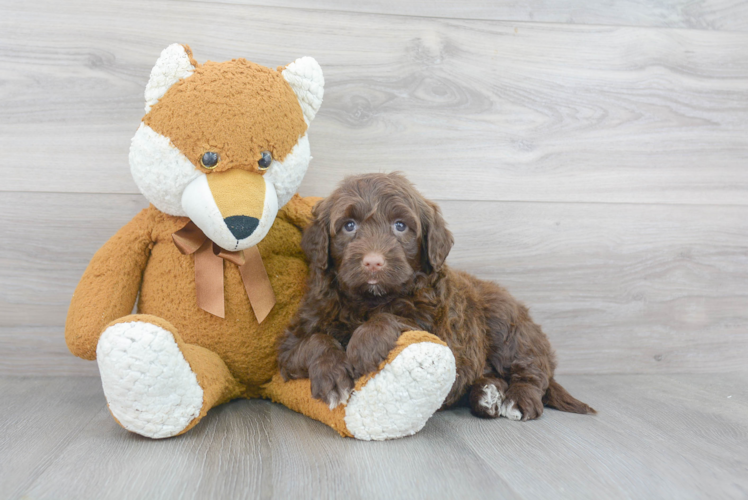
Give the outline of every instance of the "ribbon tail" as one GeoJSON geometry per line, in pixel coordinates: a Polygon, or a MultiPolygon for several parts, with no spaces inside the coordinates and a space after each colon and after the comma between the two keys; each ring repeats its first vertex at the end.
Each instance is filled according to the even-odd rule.
{"type": "Polygon", "coordinates": [[[268,315],[276,303],[276,298],[259,251],[256,246],[244,250],[245,263],[239,267],[243,282],[251,305],[258,322],[261,323],[268,315]]]}
{"type": "Polygon", "coordinates": [[[224,285],[223,260],[220,256],[215,255],[212,248],[213,242],[207,238],[195,253],[195,277],[197,301],[197,306],[209,313],[221,318],[225,318],[224,294],[224,285]]]}

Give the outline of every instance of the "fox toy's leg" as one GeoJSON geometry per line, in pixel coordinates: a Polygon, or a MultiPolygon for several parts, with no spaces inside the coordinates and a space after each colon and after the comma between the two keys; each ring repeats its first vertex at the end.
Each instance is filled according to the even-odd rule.
{"type": "Polygon", "coordinates": [[[276,374],[272,381],[265,387],[265,396],[294,410],[322,422],[338,431],[341,435],[364,440],[381,440],[397,438],[414,434],[423,428],[426,422],[441,405],[452,387],[456,377],[454,356],[446,344],[430,333],[411,331],[403,334],[387,358],[374,373],[365,375],[356,381],[355,388],[348,401],[332,410],[323,402],[312,398],[309,379],[284,381],[280,374],[276,374]]]}
{"type": "Polygon", "coordinates": [[[173,326],[162,318],[146,315],[129,315],[109,324],[99,339],[96,352],[104,391],[112,415],[127,430],[151,438],[171,437],[187,431],[199,422],[211,408],[240,395],[240,387],[218,355],[201,347],[184,343],[173,326]]]}

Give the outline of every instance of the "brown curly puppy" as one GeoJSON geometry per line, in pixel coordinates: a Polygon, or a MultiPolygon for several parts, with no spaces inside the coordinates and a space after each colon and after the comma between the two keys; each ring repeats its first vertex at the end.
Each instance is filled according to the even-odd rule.
{"type": "Polygon", "coordinates": [[[312,395],[334,407],[347,399],[357,377],[377,369],[404,330],[423,330],[435,334],[449,345],[456,359],[457,379],[443,406],[453,406],[466,396],[474,415],[491,419],[502,415],[515,420],[536,419],[542,414],[544,404],[564,411],[579,413],[596,413],[591,407],[571,397],[553,378],[556,360],[546,335],[529,317],[527,309],[500,286],[450,268],[444,262],[454,242],[437,205],[423,198],[402,174],[368,174],[346,179],[334,193],[314,208],[315,221],[304,231],[302,246],[310,261],[309,290],[279,346],[279,365],[284,379],[311,378],[312,395]]]}

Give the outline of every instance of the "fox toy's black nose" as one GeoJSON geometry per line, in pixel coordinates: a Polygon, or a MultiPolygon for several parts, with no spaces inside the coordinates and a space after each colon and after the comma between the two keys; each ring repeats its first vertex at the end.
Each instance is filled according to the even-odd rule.
{"type": "Polygon", "coordinates": [[[241,240],[251,235],[257,227],[260,221],[256,218],[247,216],[231,216],[224,219],[227,226],[237,240],[241,240]]]}

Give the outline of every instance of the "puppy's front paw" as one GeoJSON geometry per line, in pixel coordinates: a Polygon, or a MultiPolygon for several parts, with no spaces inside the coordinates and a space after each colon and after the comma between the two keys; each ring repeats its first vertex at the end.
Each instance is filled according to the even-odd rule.
{"type": "Polygon", "coordinates": [[[356,329],[347,347],[347,357],[353,368],[356,378],[368,373],[375,372],[393,349],[401,332],[400,330],[381,323],[365,323],[356,329]]]}
{"type": "Polygon", "coordinates": [[[385,360],[391,349],[383,346],[379,348],[375,347],[371,350],[364,348],[349,350],[348,358],[353,368],[354,372],[356,378],[369,373],[375,372],[378,368],[381,362],[385,360]]]}
{"type": "Polygon", "coordinates": [[[501,405],[501,416],[517,421],[521,420],[523,421],[537,419],[543,414],[543,407],[541,392],[536,388],[510,386],[501,405]]]}
{"type": "Polygon", "coordinates": [[[334,351],[323,354],[309,367],[309,374],[312,396],[326,403],[332,409],[347,401],[354,387],[354,382],[352,376],[352,369],[343,351],[334,351]]]}

